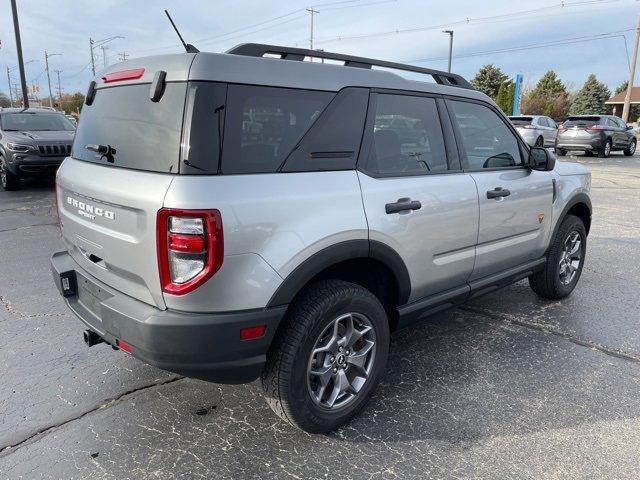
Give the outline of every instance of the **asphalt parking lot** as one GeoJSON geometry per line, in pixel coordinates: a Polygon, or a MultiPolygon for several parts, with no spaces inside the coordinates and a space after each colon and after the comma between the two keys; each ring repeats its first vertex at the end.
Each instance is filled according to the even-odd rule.
{"type": "Polygon", "coordinates": [[[583,277],[572,297],[560,302],[541,301],[523,281],[396,334],[385,379],[365,413],[346,427],[328,436],[310,436],[281,423],[262,400],[259,384],[228,386],[181,378],[156,369],[103,345],[88,349],[81,340],[82,324],[65,308],[50,279],[49,256],[61,247],[51,184],[30,182],[22,191],[0,193],[0,478],[137,478],[311,478],[352,479],[411,478],[640,478],[640,156],[628,158],[616,153],[609,159],[577,158],[592,169],[594,216],[583,277]]]}

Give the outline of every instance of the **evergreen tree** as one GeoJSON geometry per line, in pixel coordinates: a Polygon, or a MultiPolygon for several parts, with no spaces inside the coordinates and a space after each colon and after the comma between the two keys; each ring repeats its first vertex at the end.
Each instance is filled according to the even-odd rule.
{"type": "Polygon", "coordinates": [[[605,111],[605,101],[610,98],[610,90],[604,84],[597,80],[595,75],[591,74],[581,89],[576,95],[571,105],[570,110],[570,115],[600,114],[605,111]]]}
{"type": "Polygon", "coordinates": [[[484,93],[493,99],[497,97],[500,86],[506,81],[508,80],[508,76],[503,73],[501,69],[491,64],[488,64],[481,67],[474,77],[470,82],[475,89],[484,93]]]}
{"type": "Polygon", "coordinates": [[[568,93],[566,87],[553,70],[550,70],[542,76],[533,90],[532,94],[544,96],[543,97],[548,100],[553,100],[559,95],[568,93]]]}
{"type": "Polygon", "coordinates": [[[509,80],[509,81],[504,82],[500,85],[496,99],[496,103],[502,110],[506,115],[512,115],[513,109],[513,100],[515,88],[514,82],[509,80]]]}

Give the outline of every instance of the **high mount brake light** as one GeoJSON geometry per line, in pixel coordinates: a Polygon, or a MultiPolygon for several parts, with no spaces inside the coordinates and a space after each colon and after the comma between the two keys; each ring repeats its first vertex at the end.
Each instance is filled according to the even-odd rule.
{"type": "Polygon", "coordinates": [[[138,79],[142,77],[144,73],[144,67],[139,69],[134,69],[115,72],[107,74],[102,77],[102,81],[105,83],[109,83],[113,82],[138,79]]]}
{"type": "Polygon", "coordinates": [[[157,246],[158,262],[162,291],[174,295],[183,295],[196,289],[214,275],[222,267],[224,252],[223,230],[221,216],[219,210],[189,210],[162,208],[157,212],[157,246]]]}

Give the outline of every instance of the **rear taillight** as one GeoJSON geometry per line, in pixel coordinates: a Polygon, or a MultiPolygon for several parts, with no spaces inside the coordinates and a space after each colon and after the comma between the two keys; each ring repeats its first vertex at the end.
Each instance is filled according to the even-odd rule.
{"type": "Polygon", "coordinates": [[[192,291],[204,283],[219,270],[222,264],[224,252],[223,245],[223,233],[221,216],[219,210],[186,210],[162,208],[157,215],[157,250],[161,284],[163,292],[175,295],[182,295],[192,291]]]}
{"type": "Polygon", "coordinates": [[[563,133],[567,131],[567,128],[562,126],[561,125],[558,129],[559,134],[560,133],[563,133]]]}
{"type": "Polygon", "coordinates": [[[603,125],[590,125],[592,126],[588,126],[587,129],[589,131],[599,131],[604,130],[607,128],[603,125]]]}

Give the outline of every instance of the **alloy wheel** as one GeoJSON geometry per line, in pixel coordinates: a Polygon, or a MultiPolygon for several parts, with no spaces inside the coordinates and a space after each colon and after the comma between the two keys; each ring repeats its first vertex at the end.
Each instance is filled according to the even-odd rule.
{"type": "Polygon", "coordinates": [[[337,317],[326,327],[315,342],[308,365],[307,380],[309,393],[314,403],[322,408],[336,410],[346,406],[355,400],[370,376],[373,368],[376,350],[376,338],[375,331],[370,320],[364,315],[357,313],[347,313],[337,317]]]}
{"type": "Polygon", "coordinates": [[[6,168],[4,162],[4,160],[0,160],[0,183],[3,188],[6,188],[7,184],[7,179],[6,168]]]}
{"type": "Polygon", "coordinates": [[[560,280],[563,285],[568,285],[573,281],[580,266],[582,258],[582,239],[580,233],[576,231],[573,231],[569,233],[564,242],[559,262],[559,276],[560,280]]]}
{"type": "Polygon", "coordinates": [[[611,143],[607,141],[604,148],[604,153],[605,157],[608,157],[610,155],[611,149],[611,143]]]}
{"type": "Polygon", "coordinates": [[[637,144],[636,141],[632,141],[629,147],[629,151],[632,156],[635,152],[637,144]]]}

